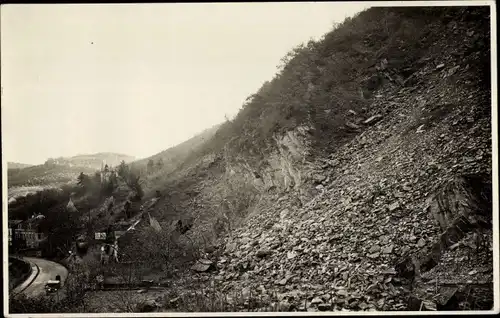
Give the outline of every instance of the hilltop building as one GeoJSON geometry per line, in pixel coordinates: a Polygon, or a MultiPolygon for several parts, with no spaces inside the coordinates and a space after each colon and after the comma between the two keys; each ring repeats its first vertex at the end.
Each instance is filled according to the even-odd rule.
{"type": "Polygon", "coordinates": [[[115,171],[112,166],[106,164],[105,160],[103,160],[101,166],[100,174],[101,178],[101,184],[108,182],[109,182],[110,178],[115,174],[115,171]]]}

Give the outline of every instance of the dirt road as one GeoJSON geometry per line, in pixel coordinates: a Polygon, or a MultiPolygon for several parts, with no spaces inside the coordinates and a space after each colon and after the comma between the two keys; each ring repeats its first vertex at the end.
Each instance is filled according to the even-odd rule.
{"type": "Polygon", "coordinates": [[[33,273],[28,278],[25,282],[21,283],[13,292],[15,294],[22,293],[29,297],[36,297],[45,294],[45,284],[50,280],[55,280],[56,275],[60,275],[61,279],[61,285],[63,285],[68,275],[68,270],[63,266],[55,262],[39,258],[25,257],[23,259],[31,264],[34,269],[33,273]]]}

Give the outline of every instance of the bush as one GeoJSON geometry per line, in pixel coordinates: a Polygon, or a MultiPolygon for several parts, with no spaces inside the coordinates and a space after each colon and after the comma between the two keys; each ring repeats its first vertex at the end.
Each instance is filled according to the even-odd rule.
{"type": "Polygon", "coordinates": [[[162,224],[162,231],[158,232],[151,227],[142,228],[135,233],[126,236],[120,239],[120,245],[125,247],[122,248],[124,261],[143,260],[148,260],[148,266],[155,268],[182,268],[185,264],[190,262],[199,257],[199,244],[191,239],[186,235],[181,235],[170,225],[162,224]]]}

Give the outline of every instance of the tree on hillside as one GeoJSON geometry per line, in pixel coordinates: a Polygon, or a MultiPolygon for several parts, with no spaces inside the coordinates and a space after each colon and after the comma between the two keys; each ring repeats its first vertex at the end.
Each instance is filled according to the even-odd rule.
{"type": "Polygon", "coordinates": [[[115,172],[113,171],[105,182],[101,184],[101,192],[105,195],[111,195],[118,185],[118,182],[117,177],[115,172]]]}
{"type": "MultiPolygon", "coordinates": [[[[122,161],[119,166],[118,169],[118,174],[131,190],[135,191],[138,197],[140,198],[144,195],[143,190],[141,185],[140,172],[136,169],[129,167],[131,166],[126,165],[124,161],[122,161]]],[[[148,165],[149,167],[149,162],[148,165]]]]}
{"type": "Polygon", "coordinates": [[[151,159],[148,161],[147,168],[148,173],[152,173],[154,168],[154,161],[155,160],[151,159]]]}
{"type": "Polygon", "coordinates": [[[130,170],[127,176],[124,180],[127,185],[131,190],[135,191],[137,198],[140,199],[143,197],[144,193],[141,185],[142,181],[140,178],[140,174],[139,172],[134,170],[130,170]]]}
{"type": "Polygon", "coordinates": [[[77,178],[77,184],[80,186],[84,186],[85,180],[86,175],[82,172],[80,172],[79,176],[77,178]]]}
{"type": "Polygon", "coordinates": [[[74,235],[79,231],[79,212],[76,210],[72,211],[66,209],[64,201],[60,200],[60,203],[56,206],[47,210],[46,216],[40,225],[40,229],[45,233],[51,233],[47,236],[47,240],[43,247],[43,251],[46,256],[64,256],[71,246],[74,235]]]}
{"type": "Polygon", "coordinates": [[[158,170],[160,170],[164,167],[164,163],[162,158],[160,158],[159,160],[158,158],[157,165],[156,163],[158,170]]]}
{"type": "Polygon", "coordinates": [[[46,166],[52,166],[56,164],[55,159],[51,158],[49,158],[49,160],[48,158],[44,164],[46,166]]]}
{"type": "Polygon", "coordinates": [[[129,168],[126,164],[124,160],[123,159],[118,167],[118,176],[124,179],[126,178],[128,174],[129,168]]]}
{"type": "Polygon", "coordinates": [[[88,188],[91,182],[91,181],[90,177],[82,172],[81,172],[77,179],[77,184],[81,187],[88,188]]]}

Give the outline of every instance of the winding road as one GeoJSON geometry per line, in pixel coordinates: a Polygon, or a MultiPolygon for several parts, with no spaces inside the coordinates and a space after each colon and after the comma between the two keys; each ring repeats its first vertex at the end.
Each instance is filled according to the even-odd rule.
{"type": "Polygon", "coordinates": [[[61,276],[61,285],[63,285],[68,275],[68,270],[60,264],[48,260],[37,258],[25,257],[22,259],[31,264],[33,270],[32,274],[22,283],[13,290],[13,294],[18,295],[20,292],[28,297],[36,297],[45,294],[45,284],[50,280],[54,280],[57,274],[61,276]]]}

